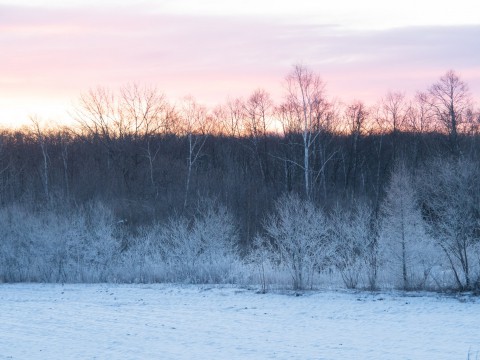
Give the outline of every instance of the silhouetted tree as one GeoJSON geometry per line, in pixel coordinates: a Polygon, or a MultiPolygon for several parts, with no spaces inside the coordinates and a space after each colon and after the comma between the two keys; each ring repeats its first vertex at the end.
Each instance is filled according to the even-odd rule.
{"type": "Polygon", "coordinates": [[[461,125],[466,119],[466,114],[471,105],[471,99],[468,86],[453,70],[449,70],[446,74],[441,77],[438,82],[434,83],[429,90],[431,106],[434,108],[437,120],[449,136],[449,143],[452,154],[458,155],[460,150],[458,140],[458,133],[461,125]]]}

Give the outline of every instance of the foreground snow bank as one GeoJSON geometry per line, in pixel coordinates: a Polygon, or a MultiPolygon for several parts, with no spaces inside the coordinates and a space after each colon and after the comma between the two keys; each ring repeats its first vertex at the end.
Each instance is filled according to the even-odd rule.
{"type": "Polygon", "coordinates": [[[0,359],[89,359],[93,358],[128,359],[339,359],[466,359],[469,352],[472,359],[480,355],[480,300],[473,298],[457,298],[434,295],[408,296],[393,293],[381,294],[342,292],[317,292],[294,296],[290,294],[257,294],[253,291],[237,288],[170,285],[78,285],[4,284],[0,287],[0,359]]]}

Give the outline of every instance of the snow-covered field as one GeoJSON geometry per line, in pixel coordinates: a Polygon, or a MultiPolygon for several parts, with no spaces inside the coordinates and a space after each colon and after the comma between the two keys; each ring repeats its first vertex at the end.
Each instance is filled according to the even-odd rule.
{"type": "Polygon", "coordinates": [[[76,285],[4,284],[0,287],[0,359],[291,359],[468,359],[480,359],[480,300],[468,297],[457,298],[431,294],[408,296],[397,293],[383,293],[318,291],[297,296],[287,293],[271,293],[263,295],[243,288],[169,285],[76,285]]]}

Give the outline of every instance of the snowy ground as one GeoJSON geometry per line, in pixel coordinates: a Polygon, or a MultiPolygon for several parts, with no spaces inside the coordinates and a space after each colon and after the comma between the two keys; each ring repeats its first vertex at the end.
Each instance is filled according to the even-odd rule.
{"type": "Polygon", "coordinates": [[[256,294],[253,290],[225,287],[158,285],[78,285],[4,284],[0,287],[0,359],[261,359],[466,359],[470,351],[470,359],[480,359],[480,299],[447,297],[434,295],[408,296],[393,293],[379,294],[326,291],[309,293],[297,297],[290,294],[256,294]]]}

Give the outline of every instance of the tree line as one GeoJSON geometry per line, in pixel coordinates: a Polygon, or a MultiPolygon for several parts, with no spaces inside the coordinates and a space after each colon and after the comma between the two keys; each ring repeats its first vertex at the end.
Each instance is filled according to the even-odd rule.
{"type": "Polygon", "coordinates": [[[479,240],[480,215],[478,163],[480,117],[466,84],[454,71],[449,71],[426,90],[409,99],[403,92],[389,92],[374,107],[357,100],[345,105],[327,97],[326,86],[319,75],[304,66],[295,66],[285,79],[285,95],[277,105],[266,90],[258,89],[245,99],[231,99],[211,110],[189,97],[174,106],[158,90],[130,84],[114,92],[100,87],[80,96],[71,114],[77,125],[69,128],[47,128],[38,118],[31,118],[31,126],[17,131],[5,129],[0,133],[0,220],[2,224],[1,277],[4,281],[166,281],[223,282],[251,276],[266,286],[268,276],[283,272],[295,289],[312,286],[320,273],[334,274],[348,287],[364,286],[374,288],[387,283],[406,289],[425,287],[471,289],[479,286],[479,240]]]}

